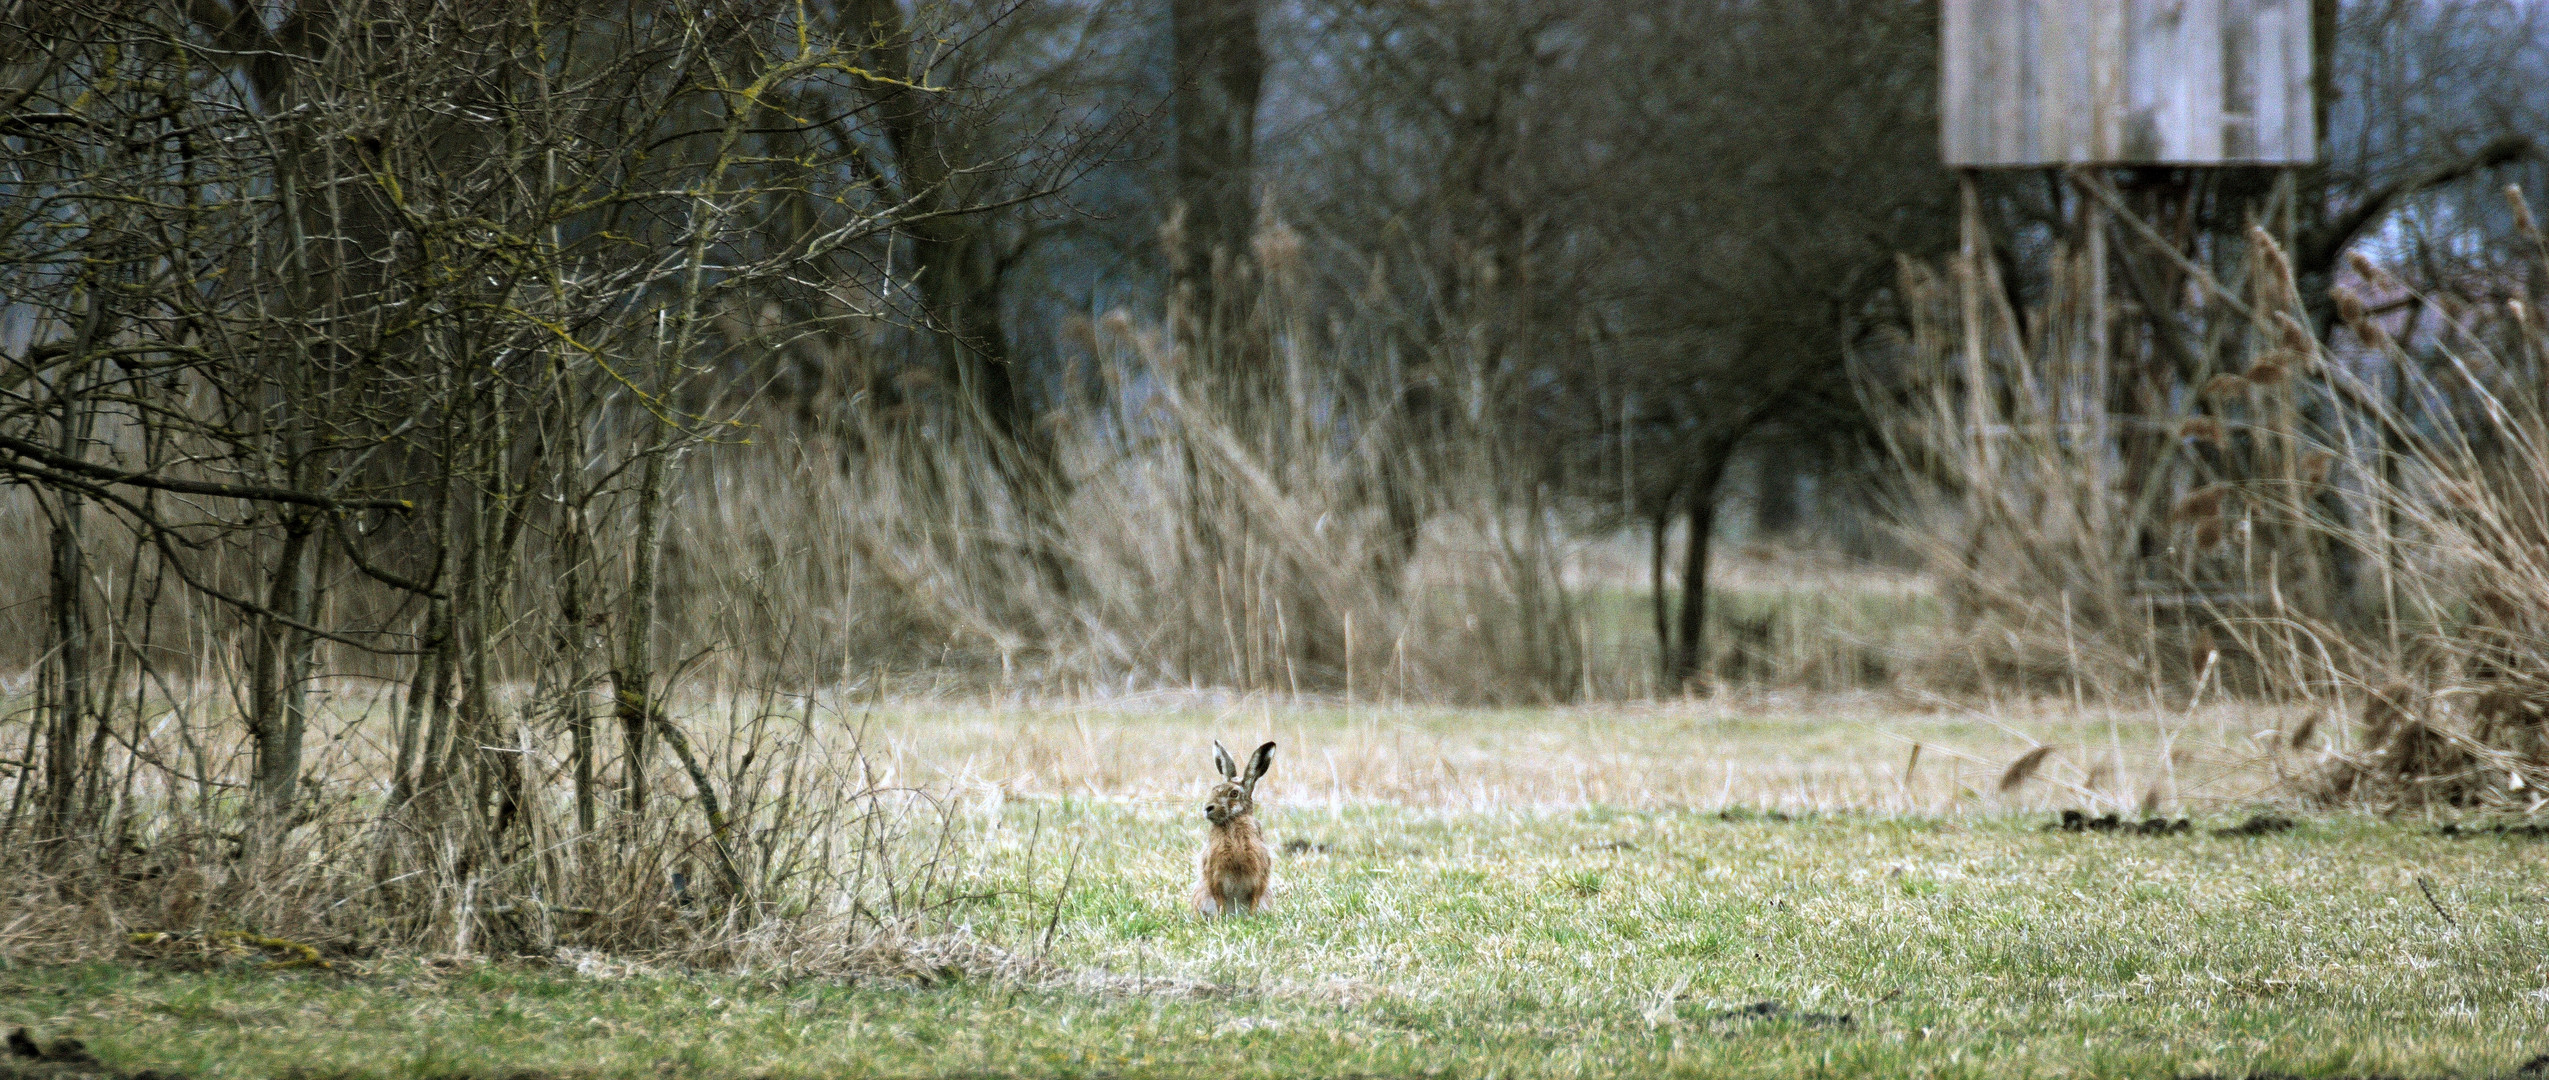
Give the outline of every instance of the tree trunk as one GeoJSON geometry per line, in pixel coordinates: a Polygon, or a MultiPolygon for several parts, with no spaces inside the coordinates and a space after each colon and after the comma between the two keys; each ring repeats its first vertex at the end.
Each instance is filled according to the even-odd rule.
{"type": "MultiPolygon", "coordinates": [[[[84,498],[59,488],[59,494],[50,537],[50,602],[54,638],[53,723],[48,732],[45,766],[44,830],[48,840],[64,837],[72,830],[75,798],[80,770],[80,737],[91,710],[87,699],[90,686],[90,622],[83,585],[86,574],[83,540],[84,498]]],[[[73,397],[64,400],[58,451],[73,458],[80,455],[88,409],[73,397]]]]}
{"type": "Polygon", "coordinates": [[[1658,509],[1650,519],[1650,592],[1653,628],[1657,644],[1657,692],[1659,696],[1670,692],[1674,684],[1673,671],[1674,657],[1671,612],[1672,607],[1667,578],[1669,558],[1668,534],[1670,523],[1670,509],[1658,509]]]}
{"type": "Polygon", "coordinates": [[[1707,661],[1706,632],[1707,591],[1706,580],[1709,555],[1709,535],[1713,527],[1715,508],[1714,497],[1695,497],[1686,512],[1688,527],[1682,581],[1682,597],[1677,617],[1678,631],[1670,684],[1682,693],[1705,695],[1710,688],[1704,665],[1707,661]]]}
{"type": "Polygon", "coordinates": [[[1053,439],[1035,419],[1017,378],[1016,365],[1007,348],[1001,308],[1001,276],[996,253],[978,215],[936,219],[912,230],[924,305],[946,348],[946,374],[962,401],[987,430],[997,476],[1019,509],[1044,534],[1033,539],[1047,586],[1066,591],[1067,579],[1052,543],[1061,527],[1053,504],[1060,498],[1066,478],[1053,439]]]}
{"type": "Polygon", "coordinates": [[[625,809],[632,814],[644,811],[647,795],[646,769],[651,751],[650,719],[659,706],[651,698],[652,634],[656,611],[656,572],[661,539],[667,451],[660,438],[646,452],[639,491],[637,532],[630,553],[632,567],[627,619],[620,658],[612,673],[615,713],[622,732],[624,761],[621,785],[625,809]]]}
{"type": "Polygon", "coordinates": [[[1668,687],[1680,692],[1702,694],[1710,692],[1706,632],[1707,582],[1711,538],[1723,479],[1734,443],[1730,440],[1709,450],[1686,491],[1685,515],[1689,530],[1685,540],[1681,604],[1675,621],[1677,631],[1668,668],[1668,687]]]}
{"type": "Polygon", "coordinates": [[[1757,541],[1789,538],[1805,520],[1801,487],[1805,478],[1814,475],[1821,462],[1821,443],[1808,439],[1777,445],[1771,451],[1755,455],[1757,463],[1753,534],[1757,541]]]}
{"type": "MultiPolygon", "coordinates": [[[[958,212],[976,193],[968,162],[959,159],[967,143],[962,131],[948,131],[931,95],[910,93],[882,81],[869,84],[898,175],[897,194],[925,218],[906,230],[912,241],[913,277],[930,325],[946,342],[945,371],[967,420],[981,423],[991,443],[993,473],[1033,532],[1029,542],[1047,588],[1066,595],[1071,585],[1058,545],[1062,529],[1058,505],[1067,494],[1068,479],[1052,440],[1036,422],[1007,347],[1000,305],[1005,265],[992,231],[993,214],[958,212]]],[[[871,64],[880,71],[905,72],[914,67],[908,22],[894,0],[856,0],[843,6],[841,17],[851,32],[868,35],[871,64]]]]}
{"type": "Polygon", "coordinates": [[[451,655],[452,612],[450,598],[454,590],[452,538],[456,519],[457,471],[446,448],[437,502],[439,520],[434,537],[434,568],[428,582],[438,595],[429,598],[421,636],[422,648],[410,685],[399,735],[398,754],[390,803],[393,809],[405,807],[420,791],[430,790],[439,779],[443,726],[448,713],[446,694],[451,655]]]}
{"type": "MultiPolygon", "coordinates": [[[[59,486],[49,539],[49,596],[54,676],[50,681],[52,718],[44,748],[45,795],[41,805],[43,839],[55,840],[67,837],[74,827],[76,796],[82,771],[80,738],[91,717],[91,617],[86,605],[84,532],[85,498],[59,486]]],[[[82,458],[93,424],[93,408],[85,398],[92,383],[88,367],[84,365],[62,373],[56,451],[66,458],[82,458]]],[[[104,330],[105,313],[92,286],[74,346],[84,357],[104,330]]],[[[35,763],[32,753],[22,764],[20,787],[23,792],[35,763]]]]}
{"type": "MultiPolygon", "coordinates": [[[[594,677],[590,643],[593,632],[590,587],[592,548],[584,523],[585,513],[578,494],[569,492],[563,519],[562,558],[566,565],[561,598],[561,648],[568,658],[569,682],[563,704],[571,742],[571,763],[578,837],[590,837],[597,821],[597,795],[595,787],[595,723],[588,696],[594,677]]],[[[561,469],[573,470],[577,456],[564,454],[561,469]]]]}
{"type": "Polygon", "coordinates": [[[248,722],[254,746],[251,788],[254,821],[252,830],[279,830],[285,823],[296,796],[304,722],[297,658],[303,654],[305,633],[285,621],[309,622],[311,540],[317,525],[307,513],[295,513],[286,519],[282,544],[269,579],[265,606],[275,615],[260,616],[253,664],[248,722]]]}
{"type": "Polygon", "coordinates": [[[82,540],[83,498],[61,490],[51,533],[51,606],[55,676],[52,680],[51,723],[47,733],[44,766],[46,780],[42,828],[44,839],[55,840],[67,836],[73,828],[75,794],[81,769],[79,739],[90,714],[89,619],[83,586],[86,573],[82,540]]]}
{"type": "Polygon", "coordinates": [[[1253,165],[1255,119],[1266,62],[1259,36],[1258,0],[1170,0],[1175,83],[1173,91],[1176,214],[1181,214],[1171,255],[1172,285],[1201,331],[1229,322],[1229,297],[1220,296],[1215,283],[1237,279],[1236,268],[1248,258],[1256,216],[1253,165]]]}

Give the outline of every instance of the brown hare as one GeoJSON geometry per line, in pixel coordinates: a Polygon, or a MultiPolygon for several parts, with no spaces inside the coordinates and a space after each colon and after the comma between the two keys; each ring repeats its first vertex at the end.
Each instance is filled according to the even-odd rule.
{"type": "Polygon", "coordinates": [[[1200,857],[1200,880],[1192,897],[1197,910],[1205,916],[1253,913],[1266,903],[1270,883],[1271,854],[1252,815],[1254,786],[1269,770],[1276,743],[1269,741],[1254,751],[1244,778],[1225,748],[1216,740],[1214,744],[1215,763],[1225,780],[1214,788],[1204,810],[1212,825],[1200,857]]]}

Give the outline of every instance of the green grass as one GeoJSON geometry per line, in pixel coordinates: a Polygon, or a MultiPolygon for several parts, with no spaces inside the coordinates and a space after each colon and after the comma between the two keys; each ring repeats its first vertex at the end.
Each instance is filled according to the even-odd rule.
{"type": "Polygon", "coordinates": [[[2073,835],[2039,831],[2040,817],[1725,814],[1691,810],[1433,808],[1371,804],[1264,809],[1272,836],[1326,847],[1279,857],[1278,907],[1259,918],[1204,923],[1182,907],[1200,815],[1180,801],[1074,797],[1015,800],[974,824],[981,847],[971,874],[988,895],[960,911],[975,935],[1033,950],[1071,868],[1049,958],[1077,975],[1044,988],[988,980],[922,987],[681,975],[592,980],[542,966],[391,963],[351,976],[17,964],[0,971],[0,1023],[79,1035],[113,1063],[222,1077],[491,1075],[523,1069],[578,1076],[1335,1076],[1351,1074],[1823,1076],[2172,1076],[2206,1072],[2501,1074],[2549,1046],[2549,850],[2524,840],[2438,838],[2429,824],[2315,817],[2291,833],[2252,838],[2073,835]],[[1717,1017],[1760,1000],[1853,1019],[1846,1026],[1717,1017]],[[2457,927],[2426,901],[2421,876],[2457,927]]]}

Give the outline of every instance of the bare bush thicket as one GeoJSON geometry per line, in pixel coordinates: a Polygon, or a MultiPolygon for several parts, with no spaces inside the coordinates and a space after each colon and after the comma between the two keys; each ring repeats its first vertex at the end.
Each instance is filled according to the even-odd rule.
{"type": "MultiPolygon", "coordinates": [[[[907,231],[971,211],[999,176],[1013,198],[1071,153],[1071,133],[970,150],[957,177],[913,133],[962,115],[967,89],[941,81],[946,34],[802,5],[161,4],[102,2],[12,9],[0,89],[0,274],[12,335],[0,385],[0,455],[16,527],[39,532],[50,574],[31,690],[11,691],[1,849],[16,904],[79,896],[89,921],[183,932],[240,921],[325,942],[521,950],[572,942],[790,954],[793,930],[835,926],[829,950],[904,931],[927,880],[902,873],[893,793],[859,762],[853,736],[765,696],[697,740],[666,702],[689,661],[664,649],[660,569],[685,455],[743,435],[731,417],[726,320],[783,298],[875,296],[855,269],[907,231]]],[[[882,313],[835,302],[827,326],[882,313]]]]}

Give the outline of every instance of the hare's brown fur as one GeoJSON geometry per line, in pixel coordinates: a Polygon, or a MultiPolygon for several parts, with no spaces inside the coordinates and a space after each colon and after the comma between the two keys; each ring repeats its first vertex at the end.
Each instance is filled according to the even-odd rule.
{"type": "Polygon", "coordinates": [[[1253,788],[1270,767],[1275,743],[1265,743],[1252,755],[1248,772],[1243,777],[1224,749],[1215,742],[1216,762],[1225,780],[1216,786],[1204,810],[1212,825],[1199,859],[1199,881],[1192,898],[1197,910],[1207,916],[1257,912],[1267,901],[1273,858],[1253,817],[1253,788]]]}

